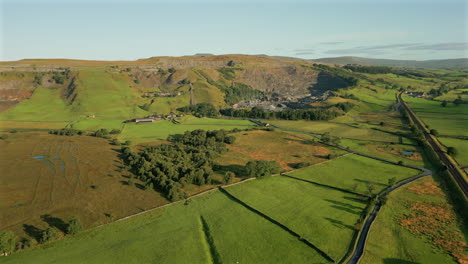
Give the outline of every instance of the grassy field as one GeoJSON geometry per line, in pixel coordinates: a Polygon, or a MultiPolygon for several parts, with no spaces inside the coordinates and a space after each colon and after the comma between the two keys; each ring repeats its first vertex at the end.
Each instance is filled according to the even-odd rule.
{"type": "Polygon", "coordinates": [[[403,144],[393,144],[383,143],[368,141],[360,141],[345,139],[341,139],[340,145],[350,148],[352,150],[373,156],[389,160],[395,162],[402,161],[404,164],[419,167],[423,167],[430,168],[432,165],[424,158],[424,154],[421,148],[414,143],[416,142],[410,142],[415,145],[403,144]],[[405,150],[409,154],[405,155],[405,150]],[[408,152],[412,152],[411,154],[408,152]]]}
{"type": "Polygon", "coordinates": [[[77,118],[77,114],[71,111],[71,110],[66,103],[61,97],[61,90],[57,88],[44,88],[38,87],[29,99],[25,100],[4,112],[0,116],[0,120],[5,121],[33,121],[37,122],[40,121],[44,122],[53,121],[70,121],[77,118]]]}
{"type": "Polygon", "coordinates": [[[11,131],[13,130],[20,131],[43,130],[58,129],[66,127],[70,122],[65,122],[59,121],[55,122],[39,121],[1,121],[0,119],[0,131],[11,131]]]}
{"type": "Polygon", "coordinates": [[[313,164],[324,160],[329,153],[331,153],[329,149],[311,141],[276,130],[277,131],[258,131],[240,132],[233,134],[236,138],[235,143],[226,147],[230,150],[217,159],[218,164],[225,166],[235,164],[240,165],[244,165],[251,160],[264,160],[277,161],[284,170],[292,170],[297,163],[306,162],[313,164]]]}
{"type": "Polygon", "coordinates": [[[320,134],[328,132],[330,135],[343,138],[347,138],[359,140],[365,140],[389,142],[395,142],[395,143],[399,141],[399,137],[391,134],[374,130],[368,128],[364,128],[354,127],[346,124],[330,122],[320,121],[295,121],[279,120],[270,121],[271,124],[285,129],[292,129],[307,132],[318,133],[320,134]]]}
{"type": "Polygon", "coordinates": [[[362,210],[365,206],[365,202],[357,200],[355,196],[331,189],[280,176],[276,176],[246,183],[227,188],[228,191],[239,199],[283,224],[310,241],[319,248],[337,260],[344,256],[349,246],[352,236],[355,231],[354,226],[362,210]]]}
{"type": "Polygon", "coordinates": [[[222,129],[229,130],[236,128],[243,129],[255,127],[255,124],[247,120],[229,120],[225,119],[197,118],[189,118],[185,120],[181,120],[180,124],[175,124],[170,121],[158,121],[154,123],[139,124],[133,123],[127,123],[118,138],[122,141],[130,140],[134,143],[150,142],[153,141],[166,140],[169,135],[183,134],[186,131],[199,129],[210,130],[218,130],[222,129]]]}
{"type": "Polygon", "coordinates": [[[419,174],[419,171],[382,162],[353,154],[351,154],[336,159],[330,162],[307,168],[298,170],[287,174],[295,177],[319,183],[354,191],[363,194],[368,194],[367,189],[367,184],[373,184],[375,187],[375,193],[385,188],[390,178],[395,177],[398,181],[419,174]]]}
{"type": "Polygon", "coordinates": [[[468,256],[466,249],[463,253],[463,246],[467,246],[463,235],[463,231],[459,229],[460,220],[456,217],[452,207],[447,202],[447,198],[433,178],[427,177],[414,182],[390,194],[387,204],[383,206],[370,231],[363,257],[359,263],[366,264],[413,263],[434,263],[443,264],[466,263],[468,256]],[[459,262],[454,260],[459,258],[459,262]]]}
{"type": "Polygon", "coordinates": [[[468,140],[463,140],[454,138],[442,137],[437,138],[441,141],[441,143],[448,147],[454,147],[458,150],[458,154],[454,157],[461,166],[468,166],[468,140]]]}
{"type": "Polygon", "coordinates": [[[218,191],[194,199],[187,205],[180,203],[149,213],[120,222],[79,234],[74,237],[55,242],[46,246],[10,256],[3,263],[118,263],[213,263],[213,254],[209,253],[215,251],[219,257],[218,262],[231,263],[328,263],[321,256],[285,231],[230,199],[218,191]],[[204,228],[200,218],[203,217],[209,229],[204,228]],[[211,243],[206,239],[207,231],[213,239],[211,243]]]}
{"type": "Polygon", "coordinates": [[[427,125],[429,125],[431,129],[435,129],[442,135],[457,135],[468,136],[468,104],[456,105],[449,103],[446,107],[442,107],[440,102],[424,99],[405,96],[404,99],[415,112],[418,117],[427,125]]]}
{"type": "Polygon", "coordinates": [[[34,232],[25,230],[25,224],[41,229],[48,225],[39,217],[43,215],[50,215],[61,219],[65,219],[70,216],[77,216],[86,227],[104,223],[123,216],[166,203],[168,201],[156,192],[142,190],[125,184],[127,173],[119,170],[120,164],[117,153],[107,141],[99,138],[84,136],[75,136],[71,137],[50,135],[43,132],[23,132],[9,135],[8,139],[0,141],[0,166],[2,170],[0,177],[0,229],[14,230],[20,236],[35,237],[34,232]]]}
{"type": "Polygon", "coordinates": [[[71,124],[70,127],[75,129],[82,130],[93,130],[93,131],[104,128],[109,130],[116,129],[122,130],[124,126],[123,120],[117,120],[97,119],[85,119],[78,121],[71,124]]]}

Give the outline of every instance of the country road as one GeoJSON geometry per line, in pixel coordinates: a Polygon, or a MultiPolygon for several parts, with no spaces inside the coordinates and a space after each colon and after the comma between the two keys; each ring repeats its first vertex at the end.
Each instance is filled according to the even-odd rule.
{"type": "Polygon", "coordinates": [[[412,110],[401,97],[402,93],[400,92],[397,97],[402,106],[406,109],[411,119],[418,127],[422,131],[425,138],[432,148],[436,153],[439,159],[441,160],[455,180],[465,196],[468,197],[468,184],[464,177],[459,169],[457,169],[457,164],[455,164],[446,156],[449,155],[445,153],[436,140],[431,134],[429,134],[427,130],[420,120],[418,119],[412,110]]]}

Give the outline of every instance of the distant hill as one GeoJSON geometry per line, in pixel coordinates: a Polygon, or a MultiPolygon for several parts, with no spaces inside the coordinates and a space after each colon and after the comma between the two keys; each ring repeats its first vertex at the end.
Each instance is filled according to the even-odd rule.
{"type": "Polygon", "coordinates": [[[338,57],[326,58],[314,59],[310,61],[325,63],[340,64],[351,64],[370,65],[393,66],[399,67],[418,68],[424,68],[447,69],[464,69],[468,68],[468,58],[453,59],[435,60],[427,60],[423,61],[411,60],[401,60],[381,59],[377,59],[357,57],[348,56],[338,57]]]}

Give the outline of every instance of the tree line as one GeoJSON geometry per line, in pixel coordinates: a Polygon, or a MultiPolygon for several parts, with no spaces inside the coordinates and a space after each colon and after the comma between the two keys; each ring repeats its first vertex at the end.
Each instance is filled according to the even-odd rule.
{"type": "Polygon", "coordinates": [[[267,111],[259,108],[245,109],[235,109],[231,108],[225,109],[220,110],[220,113],[225,116],[245,118],[274,119],[295,120],[330,120],[335,118],[341,115],[336,111],[331,108],[335,107],[345,112],[350,111],[354,105],[353,103],[349,102],[343,102],[334,105],[327,108],[309,109],[289,109],[277,112],[273,111],[267,111]]]}

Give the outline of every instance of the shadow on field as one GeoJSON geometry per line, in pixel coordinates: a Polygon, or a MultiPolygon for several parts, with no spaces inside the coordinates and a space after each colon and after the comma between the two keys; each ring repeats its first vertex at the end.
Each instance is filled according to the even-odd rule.
{"type": "Polygon", "coordinates": [[[66,233],[67,225],[63,220],[57,217],[52,216],[47,214],[43,215],[41,215],[41,219],[49,225],[49,226],[54,227],[65,233],[66,233]]]}
{"type": "Polygon", "coordinates": [[[385,258],[384,260],[383,258],[383,263],[386,264],[419,264],[421,263],[411,261],[401,260],[403,259],[389,258],[385,258]]]}
{"type": "Polygon", "coordinates": [[[343,223],[342,221],[326,217],[323,219],[327,220],[333,224],[334,226],[347,228],[352,230],[356,230],[355,229],[353,226],[349,225],[343,223]]]}
{"type": "Polygon", "coordinates": [[[232,164],[230,165],[220,165],[216,164],[213,169],[213,170],[222,174],[226,173],[226,172],[230,171],[236,174],[237,177],[242,177],[244,174],[245,170],[243,165],[232,164]]]}
{"type": "Polygon", "coordinates": [[[23,227],[23,229],[27,235],[33,238],[37,241],[39,242],[42,234],[42,230],[32,225],[24,224],[23,227]]]}
{"type": "Polygon", "coordinates": [[[352,205],[348,203],[341,202],[328,199],[323,199],[326,201],[335,205],[336,206],[338,206],[346,208],[350,210],[354,209],[360,211],[362,210],[362,208],[357,206],[352,205]]]}
{"type": "Polygon", "coordinates": [[[313,145],[317,143],[311,140],[303,140],[297,139],[286,137],[283,139],[290,141],[298,142],[299,143],[309,145],[313,145]]]}
{"type": "Polygon", "coordinates": [[[377,182],[365,180],[359,179],[353,179],[353,180],[361,183],[370,184],[378,185],[382,186],[386,186],[388,185],[377,182]]]}

